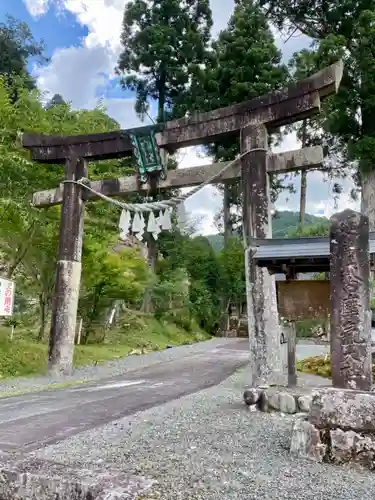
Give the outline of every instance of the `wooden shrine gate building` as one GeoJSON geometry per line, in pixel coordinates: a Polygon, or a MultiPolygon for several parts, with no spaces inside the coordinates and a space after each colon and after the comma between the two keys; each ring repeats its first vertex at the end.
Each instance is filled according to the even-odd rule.
{"type": "MultiPolygon", "coordinates": [[[[35,193],[33,199],[34,206],[41,207],[62,204],[61,226],[48,361],[49,372],[61,373],[71,371],[80,280],[84,205],[98,196],[76,183],[87,176],[87,161],[131,156],[135,150],[141,175],[158,171],[158,158],[150,158],[140,153],[143,142],[157,140],[156,156],[164,150],[171,153],[182,147],[212,143],[222,137],[241,135],[241,158],[215,179],[217,183],[241,176],[243,192],[244,246],[250,250],[253,238],[271,238],[271,227],[268,174],[320,167],[324,157],[320,146],[279,154],[269,154],[268,134],[282,125],[290,124],[319,113],[322,99],[337,91],[342,75],[342,62],[337,63],[287,88],[235,105],[160,124],[152,133],[150,127],[70,137],[57,137],[23,134],[23,146],[31,151],[33,160],[52,164],[63,163],[65,170],[65,182],[57,189],[35,193]]],[[[251,252],[247,251],[246,268],[249,329],[253,383],[269,383],[281,376],[282,370],[279,339],[279,329],[274,280],[266,268],[258,268],[252,263],[251,252]]],[[[220,173],[225,165],[220,163],[201,167],[195,167],[171,172],[159,182],[160,189],[176,188],[197,185],[220,173]]],[[[87,182],[88,186],[97,192],[111,197],[148,189],[144,186],[139,187],[136,175],[117,179],[87,182]]]]}

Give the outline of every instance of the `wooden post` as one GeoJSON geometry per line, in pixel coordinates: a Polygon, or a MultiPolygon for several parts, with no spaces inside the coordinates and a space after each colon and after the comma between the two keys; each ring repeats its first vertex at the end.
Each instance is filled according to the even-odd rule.
{"type": "MultiPolygon", "coordinates": [[[[247,296],[250,352],[252,365],[252,385],[276,383],[281,383],[283,369],[282,368],[280,341],[280,329],[278,319],[275,281],[266,268],[257,268],[251,258],[246,264],[247,296]]],[[[263,125],[257,126],[248,126],[241,130],[241,152],[250,151],[247,155],[242,158],[241,165],[243,192],[243,220],[245,247],[249,249],[253,238],[270,238],[272,235],[269,205],[269,181],[267,173],[267,159],[268,139],[267,128],[263,125]]]]}
{"type": "Polygon", "coordinates": [[[371,330],[370,287],[369,244],[369,221],[367,216],[348,209],[331,217],[330,240],[331,263],[330,268],[331,298],[331,349],[332,379],[334,387],[364,390],[370,390],[372,386],[371,330]]]}
{"type": "Polygon", "coordinates": [[[289,328],[287,342],[287,347],[288,355],[287,353],[288,367],[288,386],[293,387],[297,385],[296,357],[296,326],[295,322],[289,322],[289,328]]]}
{"type": "MultiPolygon", "coordinates": [[[[64,182],[58,257],[56,276],[55,294],[53,304],[47,368],[49,373],[54,375],[70,373],[72,368],[77,312],[81,274],[81,261],[84,213],[84,202],[81,195],[82,187],[72,182],[64,182]]],[[[67,156],[65,167],[65,181],[75,181],[87,176],[87,168],[85,160],[77,158],[72,149],[70,149],[67,156]]]]}

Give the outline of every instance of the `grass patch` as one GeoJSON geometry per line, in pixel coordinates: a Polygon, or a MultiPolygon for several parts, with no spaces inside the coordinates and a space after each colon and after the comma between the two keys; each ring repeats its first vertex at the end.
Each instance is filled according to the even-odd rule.
{"type": "MultiPolygon", "coordinates": [[[[329,354],[325,356],[318,356],[307,358],[303,360],[297,362],[297,370],[301,372],[317,375],[327,378],[331,378],[331,358],[329,354]]],[[[375,364],[373,364],[372,373],[373,371],[373,380],[375,383],[375,364]]]]}
{"type": "Polygon", "coordinates": [[[54,383],[47,385],[42,385],[38,387],[31,389],[30,388],[26,389],[21,389],[17,391],[11,391],[0,392],[0,399],[3,399],[9,397],[17,396],[21,396],[27,394],[33,394],[51,390],[53,390],[82,385],[90,382],[90,380],[81,380],[77,381],[69,381],[62,383],[54,383]]]}
{"type": "MultiPolygon", "coordinates": [[[[159,321],[152,317],[136,313],[130,313],[121,322],[119,326],[109,331],[103,343],[92,343],[75,347],[73,366],[89,365],[122,358],[130,354],[141,354],[153,351],[163,350],[169,345],[177,346],[192,343],[210,338],[210,336],[193,326],[189,332],[169,322],[159,321]]],[[[9,332],[5,329],[0,329],[0,380],[18,377],[24,377],[36,375],[42,375],[46,373],[47,347],[46,343],[38,343],[25,339],[25,335],[18,336],[16,331],[12,342],[7,338],[9,332]]]]}
{"type": "Polygon", "coordinates": [[[320,356],[310,357],[300,361],[297,361],[297,370],[301,372],[312,374],[327,378],[331,378],[331,363],[330,356],[320,356]]]}

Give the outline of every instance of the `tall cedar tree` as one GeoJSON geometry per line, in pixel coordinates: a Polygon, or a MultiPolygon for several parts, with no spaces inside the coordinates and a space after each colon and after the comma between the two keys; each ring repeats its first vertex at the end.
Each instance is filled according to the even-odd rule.
{"type": "Polygon", "coordinates": [[[136,92],[137,97],[136,110],[141,117],[148,112],[150,99],[158,102],[158,121],[163,121],[165,113],[169,111],[172,102],[185,90],[192,72],[204,61],[206,48],[210,38],[210,31],[212,24],[212,18],[209,0],[133,0],[126,5],[125,9],[121,39],[123,50],[118,61],[118,72],[123,75],[122,83],[124,88],[136,92]]]}
{"type": "MultiPolygon", "coordinates": [[[[197,110],[206,111],[245,101],[283,87],[286,83],[288,78],[288,71],[285,65],[281,64],[281,53],[276,46],[274,38],[264,15],[253,0],[235,0],[235,8],[226,29],[221,32],[214,43],[204,68],[198,68],[195,74],[190,87],[183,97],[176,101],[174,109],[175,116],[182,116],[187,113],[197,110]]],[[[233,159],[239,150],[239,139],[230,138],[217,143],[208,151],[214,155],[217,161],[233,159]]],[[[238,183],[234,183],[230,188],[230,204],[240,205],[238,183]]]]}
{"type": "Polygon", "coordinates": [[[371,231],[375,230],[375,108],[375,3],[367,0],[354,1],[348,0],[335,1],[331,0],[261,0],[265,11],[271,20],[280,28],[292,32],[298,30],[313,39],[315,63],[318,69],[340,58],[344,60],[344,74],[338,94],[330,100],[326,107],[324,128],[330,135],[332,146],[338,150],[337,161],[341,160],[346,165],[348,161],[358,165],[358,174],[357,178],[362,189],[362,209],[369,217],[371,231]]]}
{"type": "Polygon", "coordinates": [[[35,88],[35,81],[30,74],[27,68],[27,65],[30,58],[36,58],[46,63],[46,58],[43,56],[44,48],[43,42],[37,42],[34,38],[27,24],[19,21],[8,15],[5,22],[0,23],[0,76],[5,77],[8,83],[13,89],[13,100],[17,100],[18,94],[16,88],[19,85],[13,85],[18,78],[22,81],[23,86],[25,86],[30,90],[35,88]]]}

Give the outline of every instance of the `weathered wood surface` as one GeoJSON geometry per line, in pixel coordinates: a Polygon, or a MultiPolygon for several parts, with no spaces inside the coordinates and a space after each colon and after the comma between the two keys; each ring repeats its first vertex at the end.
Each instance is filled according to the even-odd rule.
{"type": "Polygon", "coordinates": [[[351,389],[370,390],[372,385],[371,334],[370,283],[369,248],[369,222],[368,217],[360,213],[348,209],[340,213],[333,215],[330,220],[331,227],[330,234],[331,267],[330,271],[331,293],[331,347],[332,381],[335,387],[351,389]]]}
{"type": "MultiPolygon", "coordinates": [[[[323,157],[323,149],[319,146],[315,146],[302,149],[275,154],[269,154],[267,168],[268,173],[274,173],[296,171],[303,169],[317,169],[322,167],[323,157]]],[[[160,180],[159,185],[159,189],[170,189],[196,186],[207,180],[231,162],[222,162],[208,165],[170,171],[166,180],[160,180]]],[[[140,193],[149,191],[149,184],[138,186],[137,176],[136,175],[98,181],[91,181],[88,185],[96,191],[109,196],[116,196],[138,192],[140,193]]],[[[33,204],[37,207],[44,207],[61,204],[62,198],[62,186],[58,187],[60,188],[36,192],[33,197],[33,204]]],[[[241,176],[240,160],[216,179],[214,183],[219,183],[234,179],[241,176]]],[[[94,194],[86,191],[87,200],[94,200],[99,198],[94,194]]]]}
{"type": "Polygon", "coordinates": [[[57,137],[53,137],[34,134],[24,134],[22,141],[23,147],[31,150],[33,160],[44,163],[64,163],[69,145],[73,147],[77,157],[93,160],[101,160],[118,158],[131,156],[132,152],[132,145],[129,136],[121,131],[114,131],[114,132],[76,136],[57,137]]]}
{"type": "MultiPolygon", "coordinates": [[[[210,143],[221,137],[238,134],[241,129],[248,125],[266,124],[268,128],[277,127],[300,120],[319,112],[321,99],[337,91],[342,77],[343,67],[342,62],[338,62],[317,73],[286,88],[242,103],[204,113],[197,113],[189,117],[165,122],[163,131],[157,134],[158,144],[171,150],[193,145],[210,143]]],[[[105,134],[92,134],[85,136],[66,137],[38,136],[34,134],[24,134],[22,141],[24,147],[32,150],[32,156],[34,160],[53,163],[65,161],[64,151],[68,145],[74,145],[77,156],[94,159],[132,155],[132,147],[126,130],[105,134]]]]}
{"type": "MultiPolygon", "coordinates": [[[[280,330],[278,318],[275,283],[274,277],[270,275],[267,268],[258,268],[251,257],[246,267],[248,322],[252,382],[253,386],[275,383],[282,383],[282,366],[280,344],[280,330]]],[[[246,127],[241,132],[241,151],[249,151],[249,153],[241,159],[241,171],[243,190],[243,226],[246,247],[250,247],[252,238],[272,238],[271,218],[269,204],[269,176],[267,172],[267,159],[268,137],[265,125],[261,125],[257,127],[246,127]],[[264,148],[256,150],[250,151],[256,148],[264,148]]]]}

